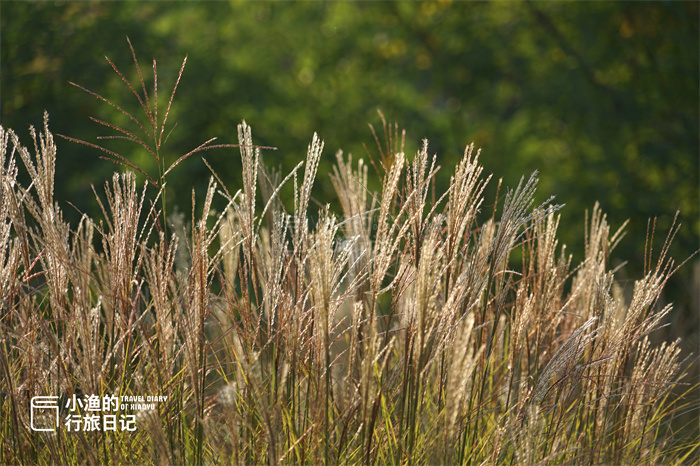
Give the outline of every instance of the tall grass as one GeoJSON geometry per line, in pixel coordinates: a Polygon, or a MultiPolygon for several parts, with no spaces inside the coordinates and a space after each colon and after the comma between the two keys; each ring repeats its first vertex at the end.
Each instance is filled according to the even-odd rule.
{"type": "MultiPolygon", "coordinates": [[[[380,192],[368,191],[368,165],[338,153],[332,180],[343,212],[311,208],[310,198],[324,144],[315,134],[304,162],[285,178],[265,169],[248,125],[238,126],[243,188],[233,193],[213,178],[203,201],[194,199],[188,229],[176,226],[159,203],[166,167],[141,188],[131,172],[115,174],[99,196],[103,216],[68,225],[53,194],[56,147],[46,119],[40,133],[32,129],[33,154],[10,129],[0,129],[0,335],[2,461],[6,463],[289,463],[574,464],[683,462],[697,459],[699,440],[670,427],[674,417],[697,408],[693,396],[672,396],[672,390],[697,388],[687,379],[678,341],[652,345],[654,332],[673,308],[659,305],[660,292],[675,268],[666,251],[678,227],[673,228],[660,252],[644,251],[648,266],[627,300],[608,265],[611,252],[623,236],[611,231],[607,218],[596,205],[588,218],[584,260],[576,265],[557,239],[559,205],[533,203],[538,177],[534,174],[506,193],[490,216],[483,212],[486,177],[473,146],[468,146],[446,192],[433,194],[437,163],[426,144],[410,159],[396,127],[384,124],[384,140],[372,161],[381,179],[380,192]],[[167,401],[137,415],[135,432],[68,432],[63,425],[66,401],[74,395],[168,395],[167,401]],[[60,395],[61,427],[54,432],[36,432],[30,426],[30,398],[40,395],[60,395]],[[17,183],[17,155],[32,179],[28,187],[17,183]],[[293,210],[287,211],[279,193],[293,189],[293,210]],[[218,195],[227,205],[216,214],[212,206],[218,195]],[[517,249],[520,265],[509,259],[517,249]]],[[[158,145],[164,122],[151,127],[158,145]]]]}

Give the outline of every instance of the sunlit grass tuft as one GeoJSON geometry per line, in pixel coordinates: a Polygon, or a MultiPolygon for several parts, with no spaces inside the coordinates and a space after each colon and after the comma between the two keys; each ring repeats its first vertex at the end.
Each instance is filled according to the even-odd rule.
{"type": "MultiPolygon", "coordinates": [[[[696,384],[684,379],[686,364],[677,341],[654,345],[652,336],[673,308],[659,306],[660,293],[676,267],[667,254],[676,226],[656,258],[646,251],[647,273],[636,281],[631,299],[626,299],[607,264],[621,233],[612,233],[606,216],[595,206],[587,223],[585,257],[577,266],[557,239],[558,204],[533,205],[537,175],[522,180],[490,217],[481,212],[487,178],[471,145],[455,168],[447,192],[434,194],[438,159],[429,157],[427,141],[414,157],[405,154],[397,128],[384,125],[385,144],[370,162],[381,179],[380,192],[368,191],[368,163],[338,154],[332,178],[343,214],[309,203],[324,143],[314,134],[305,162],[285,178],[264,169],[248,125],[238,126],[243,188],[233,193],[212,178],[204,199],[194,199],[190,217],[167,230],[159,226],[165,206],[157,209],[167,167],[140,188],[131,172],[116,174],[99,196],[102,217],[84,217],[77,226],[66,223],[53,191],[57,152],[46,118],[31,154],[11,130],[0,129],[0,335],[2,461],[6,463],[258,463],[602,464],[684,462],[697,458],[699,441],[676,429],[674,419],[697,411],[696,384]],[[31,429],[29,399],[41,395],[60,396],[62,406],[72,395],[165,395],[168,400],[136,415],[137,431],[129,432],[37,432],[31,429]],[[17,154],[32,179],[28,187],[17,183],[17,154]],[[282,185],[294,192],[291,202],[280,202],[282,185]],[[226,206],[214,212],[217,196],[226,206]],[[516,249],[522,261],[510,260],[516,249]]],[[[152,127],[144,132],[156,145],[152,154],[161,161],[160,145],[166,118],[157,120],[156,87],[149,98],[142,78],[143,97],[133,89],[152,127]]]]}

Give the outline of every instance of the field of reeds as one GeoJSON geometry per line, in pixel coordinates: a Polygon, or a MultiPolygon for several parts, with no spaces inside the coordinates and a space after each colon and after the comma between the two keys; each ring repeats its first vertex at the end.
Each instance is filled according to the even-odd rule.
{"type": "MultiPolygon", "coordinates": [[[[134,93],[145,113],[132,132],[114,124],[97,121],[148,151],[158,164],[158,173],[148,173],[123,156],[97,145],[113,160],[144,176],[143,186],[128,169],[94,190],[103,214],[69,225],[62,216],[65,200],[53,199],[55,163],[62,163],[46,118],[43,129],[31,132],[35,147],[25,148],[11,129],[0,130],[0,409],[2,464],[220,464],[358,464],[646,464],[690,462],[698,458],[699,439],[686,433],[687,413],[695,409],[694,382],[685,378],[690,355],[682,354],[677,340],[658,344],[653,332],[662,327],[673,306],[660,304],[660,293],[676,266],[666,252],[677,227],[668,233],[662,250],[645,250],[646,270],[626,297],[609,265],[610,253],[623,238],[596,205],[588,215],[584,259],[576,264],[557,238],[559,204],[534,204],[537,175],[525,177],[515,189],[499,187],[496,199],[483,199],[489,177],[481,171],[479,151],[470,145],[458,166],[438,168],[453,172],[448,190],[440,193],[433,184],[438,165],[426,142],[416,154],[403,153],[404,136],[395,125],[385,124],[370,162],[338,153],[332,180],[342,212],[310,202],[324,143],[314,134],[305,160],[287,175],[265,167],[248,125],[239,125],[237,149],[242,160],[241,189],[233,193],[214,172],[206,196],[193,199],[190,216],[175,215],[166,203],[167,175],[183,158],[166,161],[161,150],[170,104],[158,114],[156,86],[150,94],[142,78],[134,93]],[[141,396],[166,396],[146,408],[108,401],[141,396]],[[35,410],[30,403],[38,396],[48,396],[55,410],[35,410]],[[369,190],[368,171],[376,171],[382,189],[369,190]],[[18,170],[26,170],[31,180],[26,186],[18,181],[18,170]]],[[[210,140],[184,157],[212,147],[210,140]]]]}

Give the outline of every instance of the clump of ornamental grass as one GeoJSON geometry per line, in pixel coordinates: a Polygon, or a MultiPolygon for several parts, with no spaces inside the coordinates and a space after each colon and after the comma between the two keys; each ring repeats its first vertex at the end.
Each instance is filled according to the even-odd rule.
{"type": "MultiPolygon", "coordinates": [[[[404,134],[383,122],[385,143],[370,161],[382,182],[378,193],[368,190],[368,164],[339,152],[331,178],[343,212],[312,208],[310,201],[324,142],[314,134],[304,162],[285,177],[264,168],[249,125],[239,124],[237,147],[242,160],[241,189],[233,192],[214,175],[203,200],[194,198],[188,229],[160,228],[165,165],[141,187],[132,172],[116,173],[98,196],[102,215],[68,225],[53,194],[56,148],[46,117],[41,132],[31,129],[34,151],[22,146],[14,132],[0,128],[0,356],[1,382],[0,439],[3,463],[260,463],[601,464],[683,462],[697,458],[699,439],[685,436],[673,419],[696,408],[695,383],[684,379],[687,365],[677,340],[654,345],[654,333],[673,309],[660,304],[660,291],[677,268],[667,252],[678,226],[672,228],[659,254],[644,251],[648,266],[627,299],[609,267],[610,254],[622,238],[622,229],[614,232],[596,204],[587,222],[584,259],[577,265],[557,239],[560,206],[549,201],[535,206],[536,173],[509,190],[490,216],[483,213],[485,188],[492,178],[484,175],[479,152],[469,145],[442,194],[434,184],[438,158],[430,155],[427,141],[412,157],[403,152],[404,134]],[[121,412],[134,417],[136,430],[66,429],[69,399],[91,396],[165,395],[169,398],[151,409],[121,412]],[[50,425],[52,418],[30,419],[30,400],[36,396],[59,396],[61,425],[53,432],[33,430],[32,425],[50,425]],[[23,187],[17,180],[19,158],[32,183],[23,187]],[[294,190],[290,212],[280,198],[281,190],[294,190]],[[226,205],[214,213],[217,197],[226,205]]],[[[151,124],[152,155],[162,162],[159,148],[166,117],[158,124],[155,87],[150,101],[142,78],[143,96],[136,92],[151,124]]],[[[104,122],[143,147],[147,140],[104,122]]]]}

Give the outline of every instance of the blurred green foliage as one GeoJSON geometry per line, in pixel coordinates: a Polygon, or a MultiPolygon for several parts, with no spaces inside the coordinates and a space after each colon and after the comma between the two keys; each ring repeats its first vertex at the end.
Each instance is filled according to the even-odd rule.
{"type": "MultiPolygon", "coordinates": [[[[483,149],[482,163],[509,187],[537,168],[541,172],[540,200],[555,194],[564,207],[561,235],[573,251],[582,251],[584,212],[599,200],[615,226],[630,218],[628,233],[616,255],[630,260],[628,275],[640,276],[648,218],[659,217],[657,249],[677,209],[684,224],[672,252],[681,261],[698,248],[700,234],[698,129],[699,21],[698,2],[516,2],[438,2],[293,2],[3,2],[0,6],[2,124],[26,137],[26,125],[40,123],[43,109],[50,111],[52,131],[97,143],[96,136],[110,134],[87,118],[91,116],[129,125],[115,110],[68,84],[70,80],[108,97],[129,111],[138,112],[137,102],[103,58],[106,54],[136,84],[138,79],[125,38],[129,35],[148,81],[152,57],[158,60],[160,104],[164,108],[183,57],[189,57],[169,121],[179,121],[166,147],[173,160],[214,135],[223,143],[236,143],[236,124],[245,119],[253,128],[254,142],[279,148],[263,152],[266,162],[288,171],[303,157],[314,130],[327,142],[320,173],[329,171],[338,148],[359,157],[376,150],[367,122],[381,128],[376,109],[406,129],[409,156],[425,137],[443,169],[438,179],[444,187],[465,146],[472,141],[483,149]]],[[[57,195],[83,210],[95,209],[90,184],[100,186],[116,167],[99,159],[97,150],[60,140],[57,195]]],[[[168,182],[180,210],[189,210],[192,187],[202,189],[210,173],[197,156],[174,170],[168,182]]],[[[205,157],[233,189],[240,185],[239,158],[234,149],[206,152],[205,157]]],[[[143,150],[106,141],[104,145],[118,150],[142,164],[150,163],[143,150]]],[[[313,195],[324,203],[333,197],[330,181],[323,175],[313,195]]],[[[672,300],[691,303],[693,292],[680,285],[672,289],[672,300]]],[[[693,267],[686,267],[683,283],[687,285],[693,267]]]]}

